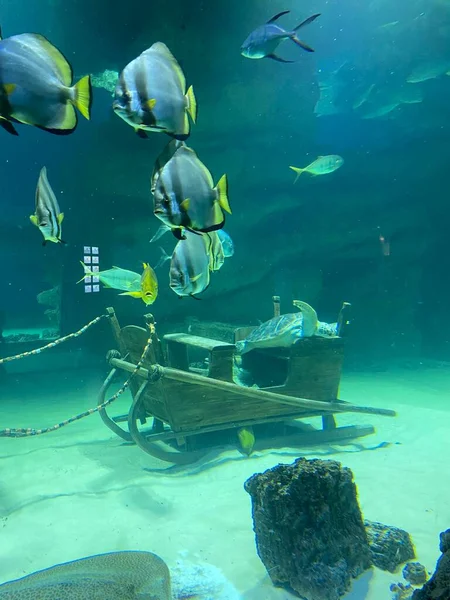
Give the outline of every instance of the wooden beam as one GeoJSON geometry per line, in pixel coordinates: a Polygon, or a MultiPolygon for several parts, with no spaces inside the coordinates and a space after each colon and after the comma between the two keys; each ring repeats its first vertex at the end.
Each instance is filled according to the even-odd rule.
{"type": "MultiPolygon", "coordinates": [[[[331,402],[318,401],[304,398],[299,398],[271,392],[261,389],[249,388],[226,382],[217,380],[192,373],[170,368],[159,366],[157,368],[161,374],[162,378],[183,382],[230,392],[241,397],[250,397],[256,399],[296,407],[300,410],[313,410],[325,414],[346,412],[372,414],[387,416],[396,416],[396,412],[389,409],[377,408],[353,405],[349,403],[331,402]]],[[[113,358],[109,361],[111,365],[131,373],[135,370],[135,365],[126,361],[117,358],[113,358]]],[[[148,369],[140,368],[136,375],[145,379],[151,379],[148,369]]]]}

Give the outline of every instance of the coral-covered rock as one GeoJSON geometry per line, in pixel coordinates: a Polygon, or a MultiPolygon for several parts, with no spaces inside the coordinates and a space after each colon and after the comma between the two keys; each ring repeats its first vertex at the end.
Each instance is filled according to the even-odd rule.
{"type": "Polygon", "coordinates": [[[415,562],[411,562],[406,564],[402,572],[404,579],[409,582],[413,585],[418,586],[424,584],[428,578],[428,575],[425,567],[421,563],[415,562]]]}
{"type": "Polygon", "coordinates": [[[352,580],[371,566],[371,556],[358,502],[356,488],[351,470],[334,461],[312,460],[301,458],[292,465],[279,465],[263,473],[252,476],[245,484],[245,488],[252,498],[252,512],[258,553],[267,570],[274,585],[291,589],[307,600],[338,600],[349,588],[352,580]]]}
{"type": "Polygon", "coordinates": [[[443,553],[437,562],[435,572],[429,581],[425,584],[421,590],[416,590],[413,595],[413,600],[450,600],[450,528],[440,534],[440,551],[443,553]]]}
{"type": "Polygon", "coordinates": [[[397,527],[385,525],[381,523],[366,520],[364,521],[372,557],[372,561],[375,566],[385,571],[394,572],[398,566],[416,557],[413,544],[409,534],[405,531],[397,527]]]}

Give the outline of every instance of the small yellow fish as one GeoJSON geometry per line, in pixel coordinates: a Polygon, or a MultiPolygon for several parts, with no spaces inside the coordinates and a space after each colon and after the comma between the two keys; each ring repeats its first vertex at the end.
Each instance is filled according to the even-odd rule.
{"type": "Polygon", "coordinates": [[[240,427],[237,434],[239,440],[241,453],[251,456],[255,442],[255,437],[252,428],[240,427]]]}
{"type": "Polygon", "coordinates": [[[136,291],[131,291],[125,292],[119,295],[129,295],[135,298],[141,298],[146,305],[150,305],[153,304],[157,297],[158,293],[158,283],[156,275],[153,269],[147,263],[143,263],[144,270],[141,276],[140,286],[140,290],[136,291]]]}
{"type": "Polygon", "coordinates": [[[307,172],[314,176],[322,175],[332,173],[341,167],[345,161],[340,155],[328,155],[326,156],[320,156],[309,165],[304,168],[300,168],[292,166],[288,167],[298,175],[294,181],[294,184],[303,172],[307,172]]]}

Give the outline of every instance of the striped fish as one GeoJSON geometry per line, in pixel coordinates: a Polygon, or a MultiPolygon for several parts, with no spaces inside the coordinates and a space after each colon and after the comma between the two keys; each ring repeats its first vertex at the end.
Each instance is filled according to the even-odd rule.
{"type": "Polygon", "coordinates": [[[0,126],[13,135],[18,135],[12,122],[18,122],[34,126],[55,134],[66,135],[74,131],[78,122],[75,106],[86,119],[90,119],[91,97],[91,89],[90,76],[85,76],[72,86],[72,68],[60,51],[41,35],[25,33],[2,39],[0,34],[0,126]]]}
{"type": "Polygon", "coordinates": [[[152,177],[151,189],[154,197],[154,214],[164,223],[170,227],[176,238],[182,239],[182,229],[206,233],[220,229],[225,225],[225,211],[231,213],[228,197],[228,189],[227,178],[224,174],[215,187],[211,174],[207,168],[199,159],[195,151],[182,142],[172,140],[165,148],[156,162],[152,177]]]}
{"type": "Polygon", "coordinates": [[[185,231],[186,239],[180,240],[175,247],[171,260],[169,278],[169,284],[171,289],[180,297],[187,296],[195,297],[209,286],[210,280],[210,264],[211,260],[202,235],[198,235],[187,231],[185,231]]]}
{"type": "Polygon", "coordinates": [[[113,108],[114,112],[126,122],[133,127],[140,137],[147,137],[145,131],[163,132],[177,139],[184,140],[188,138],[190,133],[190,124],[188,115],[195,124],[197,115],[197,105],[192,86],[186,91],[186,81],[182,70],[175,58],[165,44],[157,42],[128,64],[120,74],[114,95],[113,108]]]}
{"type": "Polygon", "coordinates": [[[39,228],[44,238],[43,246],[48,241],[56,243],[65,243],[61,238],[61,226],[65,213],[61,213],[57,200],[48,180],[46,167],[43,167],[41,170],[36,190],[36,201],[35,214],[30,216],[31,222],[39,228]]]}

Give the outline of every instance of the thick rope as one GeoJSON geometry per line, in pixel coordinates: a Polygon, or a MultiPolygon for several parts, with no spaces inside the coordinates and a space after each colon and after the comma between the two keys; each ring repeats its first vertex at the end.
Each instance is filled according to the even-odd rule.
{"type": "Polygon", "coordinates": [[[0,358],[0,365],[4,363],[10,362],[16,360],[39,354],[44,351],[52,348],[70,339],[75,338],[81,335],[91,327],[97,323],[104,318],[109,318],[109,314],[105,314],[96,318],[87,324],[79,330],[75,332],[51,342],[43,347],[39,348],[13,356],[2,358],[0,358]]]}
{"type": "Polygon", "coordinates": [[[151,333],[140,359],[130,376],[118,391],[110,398],[105,401],[101,404],[84,412],[74,416],[62,422],[47,428],[42,429],[22,428],[15,429],[9,428],[0,431],[0,437],[12,437],[16,438],[21,437],[34,436],[43,434],[54,431],[83,418],[95,413],[111,404],[113,402],[127,390],[133,378],[142,366],[150,347],[152,343],[152,336],[154,332],[151,328],[151,333]]]}

